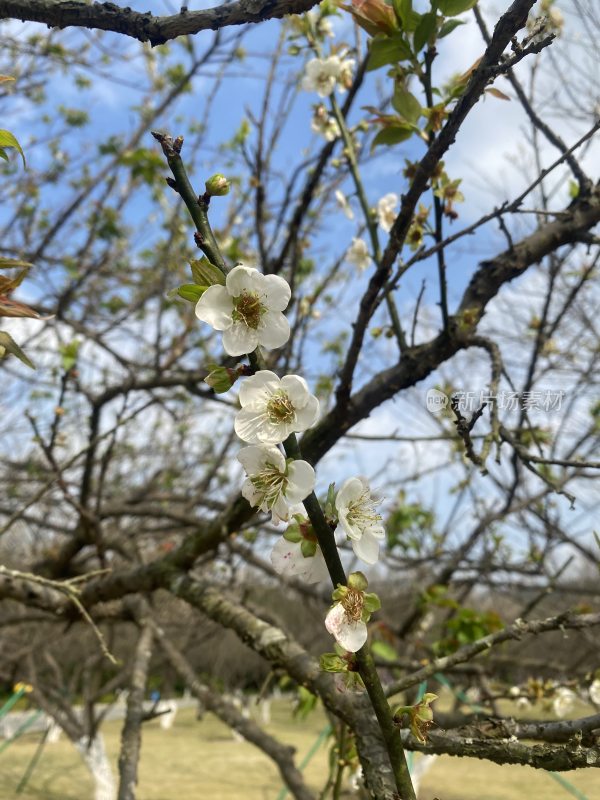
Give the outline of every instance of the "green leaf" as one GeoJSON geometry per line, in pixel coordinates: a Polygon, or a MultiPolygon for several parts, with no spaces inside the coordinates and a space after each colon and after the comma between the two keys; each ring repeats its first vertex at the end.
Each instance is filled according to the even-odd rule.
{"type": "Polygon", "coordinates": [[[283,534],[283,538],[287,541],[293,543],[297,543],[303,540],[303,538],[297,526],[290,525],[283,534]]]}
{"type": "Polygon", "coordinates": [[[443,38],[450,34],[453,30],[459,26],[466,24],[464,20],[452,19],[444,22],[440,29],[438,35],[438,39],[443,38]]]}
{"type": "Polygon", "coordinates": [[[0,269],[9,269],[22,267],[23,268],[28,268],[34,266],[30,263],[20,259],[10,258],[4,257],[0,257],[0,269]]]}
{"type": "Polygon", "coordinates": [[[412,54],[410,47],[401,33],[388,37],[376,37],[371,41],[369,58],[367,68],[368,72],[374,70],[388,64],[393,64],[403,60],[410,59],[412,54]]]}
{"type": "Polygon", "coordinates": [[[205,256],[200,259],[191,261],[190,265],[194,282],[199,285],[208,287],[214,285],[225,285],[225,275],[221,270],[209,261],[205,256]]]}
{"type": "Polygon", "coordinates": [[[413,32],[417,27],[421,18],[421,15],[412,9],[412,0],[392,0],[392,4],[397,18],[398,19],[403,30],[407,32],[413,32]]]}
{"type": "Polygon", "coordinates": [[[2,348],[2,355],[9,354],[13,355],[30,368],[35,369],[34,365],[31,361],[8,333],[4,331],[0,331],[0,348],[2,348]]]}
{"type": "Polygon", "coordinates": [[[203,285],[193,284],[185,284],[178,287],[176,291],[178,296],[186,300],[196,304],[208,287],[203,285]]]}
{"type": "Polygon", "coordinates": [[[381,602],[377,594],[373,593],[364,593],[364,608],[368,613],[373,613],[381,608],[381,602]]]}
{"type": "Polygon", "coordinates": [[[411,137],[414,131],[414,127],[407,125],[406,125],[383,128],[375,137],[371,146],[371,150],[380,145],[393,145],[405,141],[411,137]]]}
{"type": "Polygon", "coordinates": [[[403,87],[397,85],[392,100],[392,104],[394,108],[403,119],[412,124],[416,124],[421,114],[421,105],[414,95],[403,87]]]}
{"type": "Polygon", "coordinates": [[[222,366],[212,365],[210,372],[204,380],[217,394],[224,393],[229,391],[239,376],[236,370],[222,366]]]}
{"type": "Polygon", "coordinates": [[[477,0],[438,0],[438,7],[442,15],[452,17],[458,15],[476,6],[477,0]]]}
{"type": "Polygon", "coordinates": [[[418,53],[430,39],[436,30],[436,15],[433,11],[423,15],[414,33],[413,41],[415,52],[418,53]]]}
{"type": "Polygon", "coordinates": [[[8,156],[6,152],[3,148],[0,148],[0,158],[5,159],[3,160],[7,161],[9,160],[8,156]]]}
{"type": "Polygon", "coordinates": [[[323,671],[336,673],[339,672],[344,672],[348,670],[348,665],[340,656],[335,653],[325,653],[320,656],[320,669],[323,671]]]}
{"type": "Polygon", "coordinates": [[[315,556],[316,552],[317,546],[316,542],[306,539],[302,539],[301,545],[301,549],[302,555],[306,558],[310,558],[315,556]]]}
{"type": "Polygon", "coordinates": [[[398,655],[394,647],[386,641],[376,641],[372,643],[371,648],[372,652],[376,657],[389,662],[397,660],[398,655]]]}
{"type": "Polygon", "coordinates": [[[24,167],[26,164],[25,157],[21,147],[18,141],[13,134],[6,130],[0,129],[0,150],[6,147],[10,147],[16,149],[20,154],[23,160],[24,167]]]}
{"type": "Polygon", "coordinates": [[[368,586],[368,582],[364,574],[360,571],[357,571],[350,574],[348,578],[348,586],[352,588],[357,590],[364,591],[368,586]]]}
{"type": "Polygon", "coordinates": [[[68,373],[77,363],[78,352],[80,345],[80,340],[75,339],[67,344],[60,346],[59,351],[61,358],[63,370],[68,373]]]}
{"type": "Polygon", "coordinates": [[[409,22],[412,9],[412,0],[393,0],[393,7],[397,17],[403,27],[406,28],[406,26],[409,22]]]}

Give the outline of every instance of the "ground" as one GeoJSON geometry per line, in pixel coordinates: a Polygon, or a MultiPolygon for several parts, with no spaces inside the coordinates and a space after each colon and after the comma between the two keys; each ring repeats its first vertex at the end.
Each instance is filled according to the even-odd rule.
{"type": "MultiPolygon", "coordinates": [[[[250,744],[234,742],[227,728],[208,713],[201,722],[196,722],[194,710],[180,711],[172,729],[164,732],[156,720],[144,725],[138,800],[280,800],[282,784],[277,771],[269,760],[250,744]]],[[[600,775],[597,770],[582,770],[562,775],[582,793],[574,795],[544,772],[524,767],[501,767],[477,760],[445,757],[438,759],[422,784],[419,800],[567,800],[574,796],[582,800],[598,800],[600,796],[600,775]]],[[[92,800],[91,782],[77,752],[64,736],[57,744],[47,744],[24,793],[16,795],[15,791],[39,742],[40,733],[23,737],[0,753],[0,800],[92,800]]],[[[326,724],[326,719],[317,711],[303,721],[290,719],[289,706],[282,700],[273,708],[273,720],[268,730],[297,747],[298,763],[307,754],[326,724]]],[[[309,784],[316,789],[323,784],[327,761],[327,742],[319,748],[305,770],[309,784]]],[[[116,766],[120,731],[120,722],[109,722],[104,727],[108,750],[116,766]]]]}

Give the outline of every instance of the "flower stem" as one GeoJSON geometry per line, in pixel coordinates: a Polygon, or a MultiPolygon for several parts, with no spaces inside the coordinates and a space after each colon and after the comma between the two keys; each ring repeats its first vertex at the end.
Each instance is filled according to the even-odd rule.
{"type": "Polygon", "coordinates": [[[174,139],[168,135],[153,131],[152,135],[160,144],[174,178],[169,184],[179,193],[187,208],[196,226],[197,232],[196,242],[210,261],[225,273],[229,272],[227,266],[222,256],[208,220],[208,205],[209,199],[205,196],[200,196],[195,193],[188,178],[186,170],[180,155],[181,146],[183,142],[181,137],[174,139]]]}
{"type": "MultiPolygon", "coordinates": [[[[394,724],[390,707],[382,687],[368,644],[365,644],[356,654],[358,667],[377,718],[384,740],[394,775],[396,786],[402,800],[416,800],[404,751],[401,742],[398,728],[394,724]]],[[[328,523],[316,495],[313,491],[303,502],[311,522],[333,583],[334,587],[338,584],[347,585],[347,580],[331,528],[328,523]]],[[[302,455],[294,433],[284,443],[284,448],[289,458],[299,459],[302,455]]]]}
{"type": "MultiPolygon", "coordinates": [[[[393,722],[391,710],[385,695],[367,643],[356,653],[359,670],[381,729],[401,800],[416,800],[399,732],[393,722]]],[[[227,268],[209,224],[207,213],[207,203],[199,203],[187,176],[185,168],[179,155],[180,143],[169,136],[153,133],[154,137],[160,142],[175,180],[175,187],[182,197],[203,241],[201,247],[208,258],[226,274],[227,268]]],[[[323,554],[334,588],[339,584],[347,586],[347,579],[334,538],[333,532],[326,519],[316,495],[313,491],[303,502],[307,512],[323,554]]],[[[291,434],[282,445],[288,458],[301,459],[301,451],[295,434],[291,434]]],[[[250,365],[255,371],[266,368],[259,349],[249,354],[250,365]]]]}

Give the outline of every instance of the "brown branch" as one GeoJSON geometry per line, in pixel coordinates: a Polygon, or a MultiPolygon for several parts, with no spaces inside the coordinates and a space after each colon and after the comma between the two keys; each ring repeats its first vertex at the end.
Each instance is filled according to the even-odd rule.
{"type": "Polygon", "coordinates": [[[469,339],[490,302],[505,284],[520,276],[533,264],[541,262],[545,256],[564,245],[578,242],[584,234],[600,221],[600,186],[597,185],[590,196],[576,199],[558,219],[543,225],[509,249],[495,257],[480,264],[463,295],[458,312],[451,320],[449,336],[443,333],[430,341],[405,351],[399,363],[381,372],[351,397],[348,403],[340,402],[313,428],[304,435],[301,441],[302,452],[309,460],[318,461],[347,430],[366,417],[377,407],[402,390],[415,385],[431,374],[442,363],[470,344],[469,339]]]}
{"type": "Polygon", "coordinates": [[[318,663],[299,644],[280,629],[255,616],[250,611],[211,587],[205,586],[187,576],[181,575],[174,578],[168,588],[174,594],[200,610],[208,617],[221,625],[234,631],[241,640],[274,666],[280,666],[298,683],[305,686],[320,697],[326,707],[351,727],[357,738],[357,746],[367,785],[373,800],[397,800],[395,782],[381,731],[373,714],[373,710],[366,696],[344,695],[337,690],[331,674],[320,671],[318,663]]]}
{"type": "Polygon", "coordinates": [[[368,324],[378,304],[379,293],[389,277],[395,261],[402,247],[411,224],[416,206],[427,186],[436,166],[453,143],[462,124],[471,110],[481,97],[490,79],[490,68],[496,67],[505,49],[517,31],[524,25],[534,0],[515,0],[496,25],[492,39],[473,74],[463,94],[450,114],[446,123],[415,169],[415,176],[409,189],[403,197],[400,211],[390,231],[390,239],[380,262],[361,301],[359,312],[354,327],[353,335],[342,370],[336,395],[338,405],[343,407],[349,403],[354,372],[368,324]]]}
{"type": "Polygon", "coordinates": [[[317,4],[314,0],[242,0],[199,11],[190,11],[184,6],[179,14],[157,17],[148,12],[137,12],[127,7],[123,8],[111,2],[89,4],[76,0],[0,0],[0,19],[8,18],[45,23],[50,27],[62,28],[79,27],[116,32],[155,46],[181,36],[192,35],[204,30],[218,30],[229,26],[256,23],[290,14],[302,14],[317,4]]]}
{"type": "Polygon", "coordinates": [[[600,613],[586,614],[574,614],[569,612],[541,620],[524,621],[519,619],[510,626],[462,647],[450,655],[436,659],[428,665],[406,677],[394,682],[386,687],[387,694],[390,696],[417,684],[438,672],[442,672],[457,664],[469,661],[482,652],[487,652],[493,647],[507,641],[519,640],[524,636],[535,636],[549,631],[569,629],[579,630],[594,626],[600,625],[600,613]]]}
{"type": "MultiPolygon", "coordinates": [[[[589,744],[594,744],[595,732],[600,730],[600,714],[595,714],[583,718],[572,720],[544,721],[520,721],[512,719],[487,719],[483,726],[492,725],[495,737],[501,734],[503,738],[515,737],[519,739],[540,740],[549,743],[565,743],[577,736],[589,744]]],[[[473,730],[477,730],[476,738],[482,735],[485,737],[485,728],[479,732],[476,723],[473,730]]],[[[463,735],[469,732],[464,730],[456,731],[463,735]]]]}
{"type": "Polygon", "coordinates": [[[402,741],[407,749],[419,751],[428,754],[445,754],[463,757],[472,757],[489,760],[499,764],[518,764],[551,771],[566,771],[574,769],[600,766],[600,750],[596,747],[585,748],[580,746],[576,739],[567,746],[562,745],[554,746],[547,744],[528,746],[518,741],[463,738],[450,733],[430,732],[428,744],[424,745],[420,743],[406,731],[402,741]]]}
{"type": "Polygon", "coordinates": [[[234,705],[199,681],[190,663],[185,657],[170,641],[156,624],[152,623],[155,636],[168,661],[173,668],[186,683],[192,693],[202,704],[205,708],[213,713],[228,726],[237,731],[248,741],[256,746],[275,762],[285,783],[296,800],[314,800],[314,795],[306,786],[302,774],[295,765],[293,756],[295,751],[293,747],[281,743],[260,728],[253,720],[245,718],[234,705]]]}
{"type": "Polygon", "coordinates": [[[127,701],[127,709],[121,737],[121,745],[119,757],[119,773],[120,777],[118,795],[118,800],[135,800],[135,789],[138,778],[138,768],[141,746],[141,726],[144,719],[143,703],[152,653],[153,629],[146,620],[142,626],[135,652],[130,689],[127,701]]]}

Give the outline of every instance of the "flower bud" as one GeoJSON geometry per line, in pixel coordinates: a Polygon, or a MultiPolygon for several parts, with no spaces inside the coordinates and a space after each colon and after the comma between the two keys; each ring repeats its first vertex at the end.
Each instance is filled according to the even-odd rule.
{"type": "Polygon", "coordinates": [[[320,658],[320,670],[328,672],[344,672],[348,670],[348,663],[336,653],[323,653],[320,658]]]}
{"type": "Polygon", "coordinates": [[[239,376],[236,370],[220,366],[218,366],[210,372],[204,380],[217,394],[227,392],[233,385],[239,376]]]}
{"type": "Polygon", "coordinates": [[[364,591],[368,586],[368,582],[364,574],[359,571],[357,571],[350,574],[348,580],[348,586],[352,588],[357,590],[364,591]]]}
{"type": "Polygon", "coordinates": [[[205,182],[206,191],[209,196],[223,196],[228,194],[230,189],[230,182],[221,173],[217,173],[205,182]]]}

